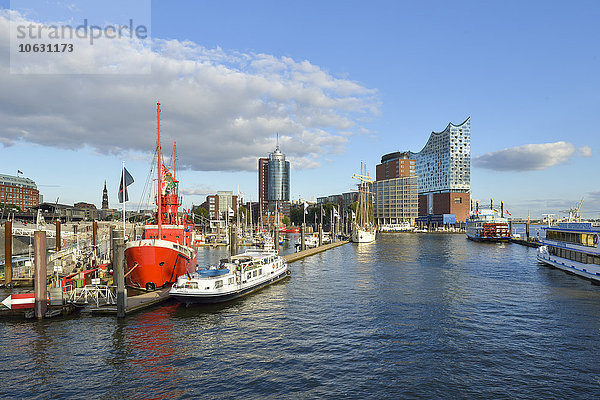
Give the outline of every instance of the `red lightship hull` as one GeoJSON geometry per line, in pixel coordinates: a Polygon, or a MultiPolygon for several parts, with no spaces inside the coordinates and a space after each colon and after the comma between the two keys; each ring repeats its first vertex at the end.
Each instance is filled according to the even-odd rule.
{"type": "Polygon", "coordinates": [[[125,253],[125,257],[127,265],[127,271],[130,271],[126,281],[128,285],[149,290],[170,285],[175,282],[179,276],[193,272],[196,267],[196,257],[195,252],[192,248],[168,241],[152,239],[145,239],[131,242],[126,245],[125,253]]]}

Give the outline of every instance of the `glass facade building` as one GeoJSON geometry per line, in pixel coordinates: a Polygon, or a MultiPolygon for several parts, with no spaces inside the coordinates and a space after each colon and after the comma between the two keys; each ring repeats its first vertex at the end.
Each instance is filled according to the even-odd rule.
{"type": "Polygon", "coordinates": [[[280,150],[278,145],[274,152],[270,153],[268,161],[268,202],[283,201],[290,201],[290,162],[285,160],[285,155],[280,150]]]}
{"type": "Polygon", "coordinates": [[[420,152],[410,154],[415,160],[415,172],[418,177],[419,194],[423,195],[431,193],[454,192],[470,192],[470,117],[457,126],[451,123],[441,132],[432,132],[428,142],[420,152]]]}

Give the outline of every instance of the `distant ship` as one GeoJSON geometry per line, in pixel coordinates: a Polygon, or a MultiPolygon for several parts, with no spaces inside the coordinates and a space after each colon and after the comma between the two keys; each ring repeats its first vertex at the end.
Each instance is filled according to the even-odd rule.
{"type": "Polygon", "coordinates": [[[406,221],[401,221],[403,222],[392,224],[387,224],[379,226],[379,232],[387,232],[391,233],[404,232],[413,231],[414,228],[411,226],[410,222],[406,221]]]}
{"type": "Polygon", "coordinates": [[[175,164],[173,168],[173,173],[162,163],[160,133],[160,103],[157,104],[158,138],[157,144],[158,164],[158,188],[155,200],[158,207],[153,220],[147,222],[141,239],[131,241],[126,244],[125,253],[128,274],[127,281],[128,285],[148,290],[169,286],[176,281],[177,277],[194,271],[196,267],[196,254],[195,227],[192,217],[188,214],[181,216],[178,210],[182,203],[182,199],[178,194],[178,181],[175,176],[175,164]]]}
{"type": "Polygon", "coordinates": [[[469,239],[476,241],[487,241],[491,242],[504,241],[509,241],[511,237],[508,221],[508,219],[503,217],[501,213],[495,209],[482,209],[473,212],[466,222],[466,234],[469,239]]]}
{"type": "Polygon", "coordinates": [[[356,220],[352,223],[351,241],[357,243],[369,243],[374,241],[376,237],[376,231],[370,217],[371,204],[369,200],[370,194],[368,184],[373,181],[368,175],[365,165],[361,161],[361,175],[354,174],[352,178],[359,180],[359,184],[358,207],[356,220]]]}

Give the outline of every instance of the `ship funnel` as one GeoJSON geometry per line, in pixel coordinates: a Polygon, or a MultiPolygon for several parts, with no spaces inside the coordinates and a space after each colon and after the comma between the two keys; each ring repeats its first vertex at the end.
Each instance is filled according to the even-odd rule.
{"type": "Polygon", "coordinates": [[[502,200],[501,202],[501,215],[503,218],[504,214],[504,204],[502,200]]]}
{"type": "Polygon", "coordinates": [[[491,198],[490,203],[490,209],[493,210],[493,198],[491,198]]]}

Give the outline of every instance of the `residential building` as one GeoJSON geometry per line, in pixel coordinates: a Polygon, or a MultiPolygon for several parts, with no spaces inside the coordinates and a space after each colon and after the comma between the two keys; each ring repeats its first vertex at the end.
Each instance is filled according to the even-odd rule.
{"type": "Polygon", "coordinates": [[[210,220],[225,219],[228,214],[228,210],[231,208],[234,212],[234,214],[237,213],[237,196],[233,195],[233,191],[218,191],[216,195],[211,195],[207,196],[206,201],[200,206],[207,210],[209,215],[210,220]]]}
{"type": "Polygon", "coordinates": [[[12,204],[18,206],[23,212],[39,205],[40,196],[36,185],[34,181],[28,178],[23,177],[0,174],[0,203],[12,204]]]}
{"type": "Polygon", "coordinates": [[[374,202],[374,217],[376,225],[396,224],[402,222],[410,222],[412,226],[418,216],[418,180],[415,174],[415,160],[411,158],[409,152],[395,152],[382,156],[380,164],[376,166],[376,180],[373,184],[374,202]]]}
{"type": "Polygon", "coordinates": [[[87,220],[94,220],[98,219],[99,214],[97,208],[94,204],[82,202],[79,202],[74,204],[74,208],[79,209],[84,211],[84,219],[87,220]]]}

